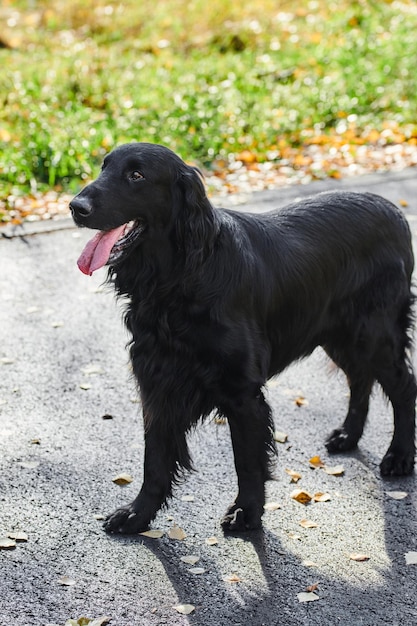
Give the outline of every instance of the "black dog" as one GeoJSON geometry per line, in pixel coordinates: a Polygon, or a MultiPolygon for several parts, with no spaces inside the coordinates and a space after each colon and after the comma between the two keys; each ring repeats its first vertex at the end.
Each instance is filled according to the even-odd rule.
{"type": "Polygon", "coordinates": [[[221,523],[226,531],[259,528],[263,511],[265,481],[269,479],[274,452],[272,416],[262,390],[267,380],[320,345],[346,374],[351,390],[348,414],[342,426],[331,434],[326,444],[329,451],[345,451],[355,447],[363,431],[373,382],[379,382],[393,406],[395,427],[392,442],[381,464],[382,475],[406,475],[414,470],[416,382],[407,356],[410,340],[412,294],[410,288],[413,260],[410,231],[403,215],[391,202],[370,193],[330,192],[300,201],[277,211],[256,215],[212,208],[199,173],[164,146],[136,143],[120,146],[105,158],[101,174],[72,200],[70,207],[77,225],[100,230],[79,258],[80,269],[88,275],[106,263],[118,294],[128,298],[126,324],[132,335],[130,352],[134,372],[140,387],[145,430],[144,482],[136,500],[107,517],[105,529],[119,533],[143,532],[172,492],[173,485],[191,465],[185,434],[200,420],[215,410],[229,419],[239,491],[221,523]]]}

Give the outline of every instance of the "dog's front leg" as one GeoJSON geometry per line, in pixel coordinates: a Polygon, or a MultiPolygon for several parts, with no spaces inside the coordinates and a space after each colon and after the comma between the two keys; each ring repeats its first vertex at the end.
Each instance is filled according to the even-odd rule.
{"type": "Polygon", "coordinates": [[[164,425],[157,418],[151,419],[145,417],[146,432],[145,437],[144,478],[142,487],[137,497],[129,504],[118,509],[107,517],[104,527],[107,532],[126,534],[135,534],[146,530],[160,508],[171,495],[173,483],[183,469],[190,469],[191,464],[187,446],[185,432],[173,427],[168,420],[164,420],[164,425]]]}
{"type": "Polygon", "coordinates": [[[271,467],[273,458],[276,451],[273,438],[273,424],[270,409],[260,390],[252,396],[246,393],[233,404],[224,408],[223,412],[227,415],[231,433],[235,464],[238,480],[238,494],[235,501],[228,509],[222,521],[222,526],[225,531],[237,532],[259,528],[261,524],[261,518],[264,511],[265,495],[265,481],[271,478],[271,467]]]}

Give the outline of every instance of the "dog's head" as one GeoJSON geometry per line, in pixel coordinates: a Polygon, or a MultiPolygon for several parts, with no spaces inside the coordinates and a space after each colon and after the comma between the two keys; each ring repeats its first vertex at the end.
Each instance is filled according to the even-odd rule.
{"type": "Polygon", "coordinates": [[[100,231],[86,247],[79,260],[79,267],[85,273],[89,274],[106,264],[115,267],[147,238],[154,236],[156,231],[175,234],[178,244],[203,246],[204,228],[212,208],[207,198],[201,174],[198,169],[188,165],[173,152],[164,146],[146,143],[131,143],[118,147],[105,157],[100,176],[82,190],[69,204],[75,224],[100,231]]]}

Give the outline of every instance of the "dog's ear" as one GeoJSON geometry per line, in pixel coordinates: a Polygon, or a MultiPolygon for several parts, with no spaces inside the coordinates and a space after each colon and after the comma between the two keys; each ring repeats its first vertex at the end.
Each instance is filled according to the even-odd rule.
{"type": "Polygon", "coordinates": [[[185,268],[191,273],[197,269],[210,252],[218,231],[215,212],[206,194],[202,173],[197,168],[185,165],[174,184],[173,195],[173,215],[175,222],[176,236],[179,247],[183,249],[185,257],[185,268]]]}

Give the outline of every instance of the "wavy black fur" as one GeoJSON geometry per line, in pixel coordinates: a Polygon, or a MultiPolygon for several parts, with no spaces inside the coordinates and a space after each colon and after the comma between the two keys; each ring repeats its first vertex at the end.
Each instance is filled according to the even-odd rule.
{"type": "Polygon", "coordinates": [[[346,374],[351,393],[347,416],[342,426],[331,434],[326,443],[330,451],[354,449],[364,429],[370,393],[375,381],[379,382],[393,406],[395,427],[392,442],[380,467],[384,475],[411,473],[414,463],[416,383],[408,356],[411,339],[412,306],[411,279],[413,264],[410,230],[402,213],[391,202],[370,193],[328,192],[296,202],[280,210],[257,215],[213,208],[206,195],[201,174],[165,147],[135,142],[119,147],[106,157],[101,175],[72,201],[71,207],[76,224],[105,231],[137,218],[145,231],[108,271],[118,294],[127,297],[126,322],[132,336],[130,355],[142,398],[145,432],[144,482],[137,499],[108,517],[105,526],[111,532],[134,533],[146,529],[160,507],[165,503],[182,472],[192,467],[185,434],[200,420],[216,410],[229,419],[239,488],[237,497],[222,521],[226,531],[260,527],[264,501],[264,484],[270,476],[274,451],[272,414],[263,394],[264,382],[320,345],[346,374]]]}

